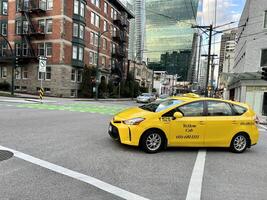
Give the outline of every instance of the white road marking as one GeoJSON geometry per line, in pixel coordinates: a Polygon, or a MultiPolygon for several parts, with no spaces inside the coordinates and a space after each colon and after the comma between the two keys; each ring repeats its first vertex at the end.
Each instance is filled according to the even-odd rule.
{"type": "Polygon", "coordinates": [[[148,199],[135,194],[122,189],[112,185],[90,176],[86,175],[80,173],[63,167],[34,157],[12,149],[4,147],[0,145],[0,149],[9,151],[13,153],[15,157],[16,157],[42,167],[58,173],[75,179],[89,184],[114,195],[128,200],[148,200],[148,199]]]}
{"type": "Polygon", "coordinates": [[[262,130],[267,131],[267,127],[263,125],[259,124],[258,125],[259,130],[264,129],[262,130]]]}
{"type": "Polygon", "coordinates": [[[206,150],[199,150],[195,163],[191,177],[187,193],[186,200],[200,200],[201,198],[202,185],[204,170],[206,155],[206,150]]]}

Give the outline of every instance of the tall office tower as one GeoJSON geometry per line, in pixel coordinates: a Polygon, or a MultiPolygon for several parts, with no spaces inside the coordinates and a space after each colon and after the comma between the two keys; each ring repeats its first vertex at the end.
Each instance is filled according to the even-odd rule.
{"type": "MultiPolygon", "coordinates": [[[[179,52],[184,50],[188,50],[192,51],[192,47],[194,31],[191,27],[192,23],[194,23],[196,19],[196,15],[198,6],[198,0],[170,0],[166,1],[158,0],[146,0],[146,32],[145,57],[149,58],[150,62],[159,62],[161,55],[167,52],[171,52],[175,51],[179,52]]],[[[177,66],[173,66],[174,70],[169,70],[173,73],[178,72],[177,66]]],[[[168,69],[170,67],[166,66],[168,69]]]]}
{"type": "Polygon", "coordinates": [[[134,60],[140,63],[141,62],[143,61],[144,44],[145,40],[145,24],[146,18],[145,13],[145,0],[129,0],[127,6],[128,4],[127,8],[131,10],[134,14],[135,18],[130,21],[129,42],[129,59],[134,60]]]}

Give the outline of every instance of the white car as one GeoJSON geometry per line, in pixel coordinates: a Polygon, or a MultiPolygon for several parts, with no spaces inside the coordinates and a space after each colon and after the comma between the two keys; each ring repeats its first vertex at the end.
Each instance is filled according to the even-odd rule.
{"type": "Polygon", "coordinates": [[[143,93],[137,97],[137,103],[149,103],[155,101],[156,99],[155,95],[150,93],[143,93]]]}

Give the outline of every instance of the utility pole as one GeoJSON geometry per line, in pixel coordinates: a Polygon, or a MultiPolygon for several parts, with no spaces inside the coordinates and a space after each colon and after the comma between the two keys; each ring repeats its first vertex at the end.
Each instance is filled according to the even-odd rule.
{"type": "Polygon", "coordinates": [[[211,48],[212,38],[213,26],[212,24],[210,25],[208,31],[209,29],[209,43],[208,56],[207,71],[206,81],[206,85],[205,96],[208,97],[208,93],[209,79],[210,64],[211,58],[211,48]]]}

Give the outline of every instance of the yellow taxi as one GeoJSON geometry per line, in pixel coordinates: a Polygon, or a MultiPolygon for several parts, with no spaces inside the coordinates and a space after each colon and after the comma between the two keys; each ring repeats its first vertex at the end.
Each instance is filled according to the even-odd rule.
{"type": "Polygon", "coordinates": [[[155,153],[167,147],[225,147],[230,148],[233,152],[240,153],[258,142],[259,135],[256,123],[256,114],[247,104],[230,101],[211,98],[201,98],[195,95],[189,95],[181,97],[172,97],[168,99],[128,109],[119,113],[111,120],[108,132],[112,138],[119,141],[123,144],[135,146],[139,146],[146,152],[151,153],[155,153]]]}

